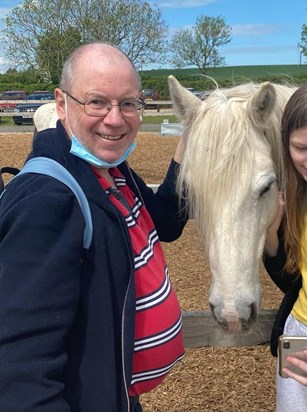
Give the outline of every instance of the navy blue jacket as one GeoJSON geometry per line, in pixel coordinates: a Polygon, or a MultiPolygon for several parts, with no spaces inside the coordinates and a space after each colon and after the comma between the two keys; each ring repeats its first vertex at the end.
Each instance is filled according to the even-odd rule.
{"type": "MultiPolygon", "coordinates": [[[[129,234],[124,219],[108,199],[89,165],[82,160],[69,153],[71,143],[59,121],[56,128],[41,132],[36,135],[30,157],[45,156],[52,158],[64,165],[78,181],[89,201],[93,222],[93,239],[89,251],[84,251],[82,247],[85,221],[74,194],[62,183],[48,176],[33,174],[26,174],[15,179],[9,184],[6,192],[0,203],[0,412],[117,412],[128,411],[128,390],[131,378],[134,337],[135,297],[132,251],[129,234]]],[[[130,188],[142,198],[154,222],[161,241],[173,241],[179,237],[187,220],[181,215],[175,188],[176,175],[179,165],[172,159],[166,178],[156,194],[124,163],[119,166],[130,188]]]]}

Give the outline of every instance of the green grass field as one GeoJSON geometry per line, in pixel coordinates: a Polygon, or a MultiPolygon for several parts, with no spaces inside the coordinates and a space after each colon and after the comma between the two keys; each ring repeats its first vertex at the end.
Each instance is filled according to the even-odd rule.
{"type": "Polygon", "coordinates": [[[175,123],[178,121],[175,116],[164,115],[162,116],[150,116],[144,115],[143,118],[142,123],[145,124],[161,124],[165,118],[169,120],[169,123],[175,123]]]}
{"type": "Polygon", "coordinates": [[[169,93],[167,81],[167,77],[172,74],[177,78],[184,87],[192,87],[196,90],[206,91],[216,87],[211,79],[218,83],[219,87],[231,87],[236,85],[253,81],[258,83],[266,81],[270,81],[276,83],[299,85],[307,83],[307,65],[270,65],[264,66],[260,65],[258,66],[228,66],[208,69],[205,77],[197,68],[181,69],[159,69],[140,72],[143,86],[145,88],[156,88],[162,98],[168,98],[169,93]]]}
{"type": "MultiPolygon", "coordinates": [[[[264,66],[258,65],[260,66],[227,66],[208,69],[206,74],[216,79],[223,78],[233,79],[234,78],[240,77],[252,80],[265,77],[274,77],[279,76],[292,78],[293,77],[307,77],[307,65],[270,65],[264,66]]],[[[178,78],[193,76],[201,76],[199,70],[195,68],[189,69],[160,69],[141,72],[142,78],[146,79],[151,77],[160,78],[165,78],[169,75],[172,74],[178,78]]]]}
{"type": "Polygon", "coordinates": [[[0,128],[3,125],[7,126],[11,126],[14,125],[13,118],[11,117],[1,117],[0,128]]]}

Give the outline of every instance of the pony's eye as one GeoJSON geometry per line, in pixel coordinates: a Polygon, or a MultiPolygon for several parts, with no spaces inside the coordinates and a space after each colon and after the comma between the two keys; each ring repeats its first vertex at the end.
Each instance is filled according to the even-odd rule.
{"type": "Polygon", "coordinates": [[[269,191],[272,185],[272,183],[269,183],[271,184],[267,185],[263,188],[262,189],[260,192],[259,197],[261,198],[265,193],[269,191]]]}

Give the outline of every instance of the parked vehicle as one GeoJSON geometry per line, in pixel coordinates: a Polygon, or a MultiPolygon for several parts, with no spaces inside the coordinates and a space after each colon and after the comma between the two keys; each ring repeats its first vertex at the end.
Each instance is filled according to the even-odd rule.
{"type": "Polygon", "coordinates": [[[37,93],[32,94],[27,97],[27,102],[17,104],[14,110],[14,113],[13,120],[16,125],[20,125],[24,123],[29,124],[33,124],[33,115],[36,110],[43,104],[54,100],[54,95],[51,93],[42,92],[41,94],[37,93]]]}
{"type": "Polygon", "coordinates": [[[30,94],[48,94],[46,95],[53,94],[48,91],[44,90],[37,90],[35,91],[34,91],[30,94]]]}
{"type": "Polygon", "coordinates": [[[148,108],[157,108],[159,111],[159,105],[152,103],[153,101],[158,100],[159,100],[159,94],[157,90],[153,88],[148,88],[150,89],[142,89],[140,95],[141,98],[145,101],[147,109],[148,108]]]}
{"type": "Polygon", "coordinates": [[[54,94],[50,92],[44,91],[42,92],[35,92],[29,95],[26,99],[27,101],[32,100],[32,101],[37,100],[54,100],[54,94]]]}
{"type": "Polygon", "coordinates": [[[186,89],[190,91],[192,93],[197,97],[203,100],[204,100],[209,96],[210,92],[198,90],[195,90],[195,89],[191,87],[187,87],[186,89]]]}
{"type": "Polygon", "coordinates": [[[157,90],[152,88],[148,88],[150,89],[142,89],[141,94],[141,98],[146,101],[147,100],[157,100],[159,99],[159,95],[157,90]]]}
{"type": "Polygon", "coordinates": [[[188,90],[196,96],[199,97],[201,96],[203,92],[201,91],[195,90],[195,89],[191,87],[187,87],[186,89],[188,90]]]}
{"type": "Polygon", "coordinates": [[[10,91],[2,92],[0,95],[0,100],[25,100],[28,92],[20,90],[18,91],[10,91]]]}
{"type": "Polygon", "coordinates": [[[21,100],[25,100],[27,96],[27,95],[26,91],[21,90],[17,90],[15,91],[6,91],[1,93],[0,96],[0,111],[2,112],[11,111],[15,108],[16,104],[15,100],[16,101],[21,100]],[[11,101],[9,102],[2,102],[4,101],[11,101]]]}

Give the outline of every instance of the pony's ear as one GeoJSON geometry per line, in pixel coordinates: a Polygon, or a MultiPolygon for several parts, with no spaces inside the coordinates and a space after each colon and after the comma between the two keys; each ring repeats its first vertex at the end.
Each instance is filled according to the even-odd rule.
{"type": "Polygon", "coordinates": [[[260,84],[259,88],[251,99],[247,102],[247,110],[253,119],[253,121],[260,122],[260,125],[267,121],[267,120],[272,113],[274,109],[276,103],[277,95],[276,91],[272,83],[268,82],[260,84]]]}
{"type": "Polygon", "coordinates": [[[168,82],[170,93],[170,95],[176,117],[181,120],[186,120],[191,113],[193,111],[190,109],[199,104],[200,104],[201,100],[188,90],[182,86],[179,82],[174,76],[170,75],[168,78],[168,82]]]}

